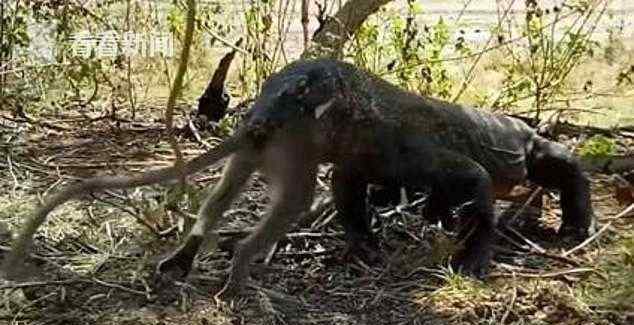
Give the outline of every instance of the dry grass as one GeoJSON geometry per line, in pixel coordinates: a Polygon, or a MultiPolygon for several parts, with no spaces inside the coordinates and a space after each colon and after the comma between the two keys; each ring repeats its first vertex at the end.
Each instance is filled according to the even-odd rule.
{"type": "MultiPolygon", "coordinates": [[[[0,320],[9,324],[68,324],[72,323],[117,324],[380,324],[630,324],[634,318],[632,291],[632,217],[619,219],[605,235],[565,260],[553,258],[574,245],[553,236],[560,211],[554,199],[547,197],[542,219],[516,226],[519,231],[545,249],[549,256],[521,249],[502,238],[491,278],[483,282],[466,278],[442,267],[452,246],[447,238],[409,210],[380,217],[381,225],[377,230],[382,244],[383,262],[369,266],[357,261],[340,260],[344,243],[340,228],[332,222],[319,229],[301,228],[281,242],[269,265],[257,262],[248,290],[242,299],[227,303],[215,301],[212,296],[222,283],[229,256],[226,250],[202,253],[198,258],[195,272],[183,283],[175,283],[155,277],[153,268],[158,258],[176,245],[181,235],[176,232],[160,239],[137,219],[160,229],[166,229],[180,215],[163,208],[166,191],[158,186],[116,195],[98,195],[96,200],[70,203],[57,210],[38,234],[30,282],[25,285],[5,282],[0,285],[3,296],[0,320]]],[[[0,229],[13,230],[30,211],[40,192],[53,191],[70,178],[113,171],[136,170],[168,163],[170,158],[159,123],[123,125],[121,129],[112,128],[112,122],[104,120],[86,126],[80,131],[36,136],[50,131],[38,129],[13,134],[13,147],[6,147],[13,168],[1,170],[3,189],[0,193],[0,229]],[[31,138],[28,144],[18,145],[20,138],[31,138]],[[106,162],[111,166],[105,170],[99,165],[106,162]],[[54,147],[53,143],[65,144],[64,148],[54,147]],[[55,164],[65,164],[59,171],[55,164]]],[[[255,224],[267,201],[265,184],[258,177],[239,201],[222,226],[224,233],[240,234],[242,230],[255,224]]],[[[616,215],[622,208],[616,204],[607,176],[593,175],[595,209],[602,219],[616,215]]],[[[214,167],[211,172],[194,177],[191,182],[196,189],[215,183],[220,170],[214,167]]],[[[185,154],[192,155],[201,151],[197,144],[182,140],[185,154]]],[[[177,210],[192,213],[193,202],[181,201],[177,210]]],[[[7,231],[0,231],[3,248],[8,246],[7,231]]],[[[232,235],[222,237],[224,242],[236,240],[232,235]]],[[[327,184],[320,192],[328,191],[327,184]]]]}
{"type": "MultiPolygon", "coordinates": [[[[370,267],[359,261],[343,260],[340,253],[345,246],[340,227],[331,222],[320,228],[299,228],[279,243],[270,263],[255,262],[253,277],[243,298],[228,303],[212,299],[222,283],[231,254],[225,249],[200,253],[194,273],[183,282],[170,282],[155,276],[153,269],[158,259],[176,246],[184,233],[174,232],[158,237],[156,230],[164,230],[187,214],[195,213],[196,199],[181,199],[175,208],[165,209],[168,190],[161,186],[123,193],[98,195],[85,201],[66,204],[55,211],[38,234],[28,283],[0,282],[0,324],[430,324],[634,324],[634,219],[630,215],[617,220],[604,235],[566,259],[556,259],[575,244],[554,237],[561,213],[556,198],[547,197],[541,219],[529,219],[516,229],[546,250],[542,255],[528,248],[521,238],[512,237],[521,247],[501,238],[497,244],[499,249],[490,278],[482,282],[464,277],[444,267],[454,246],[447,236],[416,216],[416,211],[390,212],[391,217],[378,217],[382,224],[377,229],[384,261],[370,267]]],[[[43,194],[56,191],[63,183],[97,174],[129,172],[171,164],[173,157],[160,120],[168,90],[163,64],[133,72],[139,79],[137,121],[153,121],[130,124],[101,119],[90,123],[74,110],[63,110],[62,117],[51,117],[47,108],[36,112],[54,124],[69,128],[67,132],[2,123],[0,130],[0,257],[8,249],[10,237],[43,194]]],[[[615,86],[617,71],[634,63],[634,38],[616,41],[571,75],[571,103],[576,107],[596,109],[598,114],[578,114],[578,123],[600,126],[634,123],[634,85],[615,86]],[[592,79],[594,96],[579,94],[586,81],[592,79]]],[[[256,224],[268,200],[265,182],[257,178],[222,224],[223,242],[229,246],[245,229],[256,224]]],[[[460,101],[476,105],[484,95],[495,97],[503,80],[498,65],[504,58],[492,50],[478,65],[475,79],[460,101]]],[[[188,112],[207,82],[224,50],[198,48],[180,112],[188,112]]],[[[593,204],[602,222],[621,211],[606,175],[594,174],[593,179],[593,204]]],[[[196,190],[214,184],[220,175],[217,167],[190,180],[196,190]]],[[[228,78],[235,105],[248,94],[238,92],[237,59],[228,78]]],[[[109,98],[100,98],[82,113],[101,116],[110,106],[109,98]]],[[[201,152],[202,147],[183,138],[180,149],[189,157],[201,152]]],[[[469,66],[467,61],[451,68],[456,80],[461,80],[461,71],[469,66]]],[[[620,150],[633,150],[632,139],[620,139],[620,150]]],[[[322,174],[321,194],[329,192],[327,177],[322,174]]],[[[118,110],[123,118],[130,111],[123,102],[118,110]]]]}
{"type": "MultiPolygon", "coordinates": [[[[592,110],[595,112],[581,112],[572,115],[573,121],[579,124],[606,127],[629,125],[634,125],[634,85],[626,83],[617,86],[616,76],[623,70],[627,69],[634,64],[634,39],[619,39],[596,50],[594,57],[586,59],[580,66],[572,71],[567,85],[571,93],[566,99],[568,103],[557,103],[558,108],[568,106],[573,109],[592,110]],[[587,93],[583,89],[586,81],[592,81],[591,93],[587,93]]],[[[499,51],[491,51],[483,56],[481,63],[477,66],[474,80],[463,96],[461,102],[474,105],[478,105],[482,102],[482,98],[495,98],[502,88],[502,84],[504,76],[500,68],[500,62],[506,62],[507,58],[499,51]]],[[[455,67],[454,79],[459,80],[463,78],[461,71],[466,68],[464,64],[455,67]]],[[[529,101],[519,102],[518,111],[530,111],[532,108],[529,101]]]]}

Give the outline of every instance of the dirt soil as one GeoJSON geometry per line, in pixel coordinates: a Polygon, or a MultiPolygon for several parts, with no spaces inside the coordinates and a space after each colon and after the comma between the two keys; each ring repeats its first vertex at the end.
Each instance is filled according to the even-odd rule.
{"type": "MultiPolygon", "coordinates": [[[[345,253],[345,241],[330,208],[311,222],[299,225],[253,266],[252,278],[240,299],[226,302],[214,299],[229,266],[230,247],[258,222],[268,201],[266,181],[258,175],[227,215],[221,227],[219,250],[209,248],[198,256],[194,272],[182,282],[158,278],[153,271],[157,261],[176,246],[195,211],[201,189],[214,184],[220,176],[221,164],[191,178],[185,195],[179,195],[165,186],[86,196],[87,200],[67,204],[55,211],[37,237],[29,274],[25,274],[26,282],[0,281],[0,323],[7,324],[480,324],[633,324],[634,307],[616,307],[593,293],[609,287],[613,280],[608,265],[622,256],[619,243],[633,237],[633,216],[613,218],[626,207],[616,201],[609,175],[592,174],[594,208],[602,225],[612,222],[600,236],[571,254],[565,253],[579,243],[556,235],[560,213],[557,194],[543,194],[542,210],[527,207],[498,241],[495,262],[488,278],[482,281],[465,278],[444,267],[453,246],[450,236],[416,215],[421,205],[375,209],[375,229],[381,244],[382,261],[373,266],[345,253]]],[[[0,165],[0,249],[7,252],[10,234],[32,210],[40,193],[54,193],[65,183],[92,175],[129,172],[170,165],[173,157],[161,122],[133,123],[117,122],[107,119],[90,122],[67,115],[52,123],[69,129],[61,130],[8,123],[1,130],[3,156],[0,165]]],[[[194,139],[181,138],[181,148],[188,159],[204,150],[194,139]]],[[[326,165],[319,178],[319,196],[329,195],[328,169],[326,165]]],[[[634,147],[631,139],[618,139],[622,149],[634,147]]],[[[500,212],[509,205],[499,201],[500,212]]]]}

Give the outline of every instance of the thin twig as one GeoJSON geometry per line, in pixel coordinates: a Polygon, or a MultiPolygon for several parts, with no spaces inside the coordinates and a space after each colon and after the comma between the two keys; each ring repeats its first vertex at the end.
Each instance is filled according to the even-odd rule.
{"type": "Polygon", "coordinates": [[[304,51],[306,51],[308,47],[309,39],[308,22],[309,24],[309,0],[302,0],[301,13],[301,21],[303,32],[303,41],[304,51]]]}
{"type": "Polygon", "coordinates": [[[629,216],[630,213],[634,212],[634,208],[633,206],[634,204],[631,204],[630,206],[620,213],[616,215],[611,217],[605,218],[602,220],[610,220],[610,221],[619,219],[625,217],[629,216]]]}
{"type": "MultiPolygon", "coordinates": [[[[290,232],[285,235],[286,238],[338,238],[343,236],[345,232],[290,232]]],[[[238,230],[220,230],[214,231],[219,235],[225,237],[245,237],[255,230],[255,227],[251,227],[238,230]]]]}
{"type": "Polygon", "coordinates": [[[503,316],[500,321],[500,324],[505,324],[506,320],[510,314],[510,313],[512,310],[516,300],[517,296],[517,287],[513,287],[513,291],[512,294],[511,299],[505,312],[503,316]]]}
{"type": "MultiPolygon", "coordinates": [[[[503,234],[500,235],[510,242],[520,250],[528,254],[532,254],[546,258],[552,259],[556,261],[568,264],[575,267],[579,267],[580,263],[572,259],[567,257],[563,257],[559,255],[553,254],[547,252],[541,253],[529,248],[531,247],[526,247],[514,241],[507,236],[503,234]]],[[[499,252],[506,253],[517,253],[517,251],[499,246],[494,246],[494,250],[499,252]]]]}
{"type": "Polygon", "coordinates": [[[106,282],[98,279],[95,277],[91,277],[92,283],[93,282],[106,287],[118,289],[123,291],[126,292],[138,295],[145,297],[147,297],[147,293],[146,292],[132,289],[118,284],[106,282]]]}
{"type": "Polygon", "coordinates": [[[74,279],[65,280],[43,281],[19,282],[11,283],[0,285],[0,290],[11,289],[20,289],[27,288],[44,286],[59,285],[66,285],[84,281],[86,280],[79,278],[74,279]]]}
{"type": "Polygon", "coordinates": [[[315,223],[320,216],[321,216],[329,209],[333,206],[333,201],[332,197],[326,197],[328,198],[323,198],[314,202],[309,211],[304,214],[300,219],[298,223],[299,227],[308,227],[315,223]]]}
{"type": "MultiPolygon", "coordinates": [[[[56,268],[61,269],[64,267],[48,258],[32,253],[30,253],[29,256],[30,258],[44,262],[51,265],[56,268]]],[[[0,251],[7,252],[11,252],[11,248],[7,246],[0,245],[0,251]]]]}
{"type": "MultiPolygon", "coordinates": [[[[579,250],[598,238],[598,237],[610,227],[615,220],[611,220],[611,221],[605,224],[601,229],[581,243],[568,251],[565,252],[561,255],[565,257],[579,250]]],[[[613,218],[618,219],[624,216],[633,210],[634,210],[634,203],[630,205],[630,206],[613,218]]]]}
{"type": "Polygon", "coordinates": [[[82,13],[93,18],[94,20],[98,22],[104,26],[109,30],[115,30],[118,28],[116,28],[108,22],[108,20],[103,17],[98,15],[89,9],[85,4],[81,3],[82,1],[75,0],[71,5],[78,9],[80,9],[82,13]]]}
{"type": "Polygon", "coordinates": [[[316,230],[322,228],[331,222],[338,214],[338,213],[336,210],[329,214],[328,215],[323,221],[318,222],[316,222],[320,220],[317,220],[311,224],[311,229],[316,230]]]}
{"type": "Polygon", "coordinates": [[[11,191],[11,197],[16,199],[17,195],[16,190],[19,185],[19,182],[16,175],[15,176],[11,155],[7,153],[7,159],[8,171],[12,178],[14,184],[13,185],[11,191]]]}
{"type": "Polygon", "coordinates": [[[171,165],[170,161],[161,161],[155,160],[153,161],[138,161],[116,162],[106,162],[98,163],[100,162],[90,163],[46,163],[35,161],[33,161],[43,166],[55,169],[61,168],[59,169],[100,169],[104,168],[125,167],[158,167],[162,166],[171,165]]]}
{"type": "Polygon", "coordinates": [[[505,225],[504,228],[512,233],[521,239],[530,246],[538,252],[541,253],[545,253],[546,251],[545,249],[540,246],[536,243],[530,240],[518,231],[508,225],[505,225]]]}
{"type": "MultiPolygon", "coordinates": [[[[476,58],[482,54],[493,51],[508,45],[522,40],[528,36],[523,35],[513,38],[509,39],[503,42],[498,44],[467,55],[450,57],[428,60],[426,62],[413,64],[397,68],[392,70],[379,73],[379,76],[383,76],[399,72],[417,67],[425,63],[448,62],[457,61],[461,61],[472,58],[476,58]]],[[[573,15],[575,12],[571,12],[561,16],[559,20],[554,21],[541,27],[539,30],[540,32],[558,22],[573,15]]]]}
{"type": "Polygon", "coordinates": [[[269,266],[278,248],[278,243],[280,242],[275,242],[270,249],[266,256],[264,260],[264,264],[269,266]]]}
{"type": "Polygon", "coordinates": [[[24,282],[18,283],[11,283],[0,285],[0,290],[11,289],[19,289],[35,287],[56,285],[55,286],[72,284],[80,282],[95,283],[105,287],[114,288],[130,293],[141,295],[145,297],[146,293],[141,291],[135,290],[118,284],[106,282],[98,279],[96,277],[88,278],[79,277],[72,279],[65,280],[43,281],[24,282]]]}
{"type": "MultiPolygon", "coordinates": [[[[161,234],[158,229],[156,229],[150,224],[137,212],[130,209],[123,205],[107,200],[101,198],[93,195],[94,199],[105,204],[112,206],[121,210],[129,214],[137,220],[137,222],[144,226],[157,238],[162,238],[161,234]]],[[[105,194],[112,195],[112,192],[108,191],[105,191],[105,194]]],[[[129,197],[124,199],[130,203],[129,197]]]]}
{"type": "Polygon", "coordinates": [[[390,217],[395,214],[402,213],[407,210],[408,210],[419,207],[422,203],[424,203],[429,199],[428,196],[425,196],[412,202],[411,203],[403,204],[396,205],[394,208],[380,214],[383,217],[390,217]]]}
{"type": "Polygon", "coordinates": [[[213,30],[206,24],[200,24],[204,29],[204,31],[208,33],[216,39],[225,45],[245,55],[249,55],[249,52],[242,48],[236,45],[232,42],[219,35],[218,33],[213,30]]]}
{"type": "MultiPolygon", "coordinates": [[[[472,76],[475,69],[484,55],[484,52],[480,52],[471,65],[457,93],[453,97],[451,101],[453,103],[457,102],[466,89],[473,79],[472,76]]],[[[512,0],[508,6],[505,10],[502,18],[498,22],[497,29],[501,28],[502,21],[507,17],[513,6],[516,0],[512,0]]],[[[491,34],[483,47],[487,47],[495,37],[495,33],[491,33],[491,34]]]]}
{"type": "MultiPolygon", "coordinates": [[[[13,119],[14,120],[12,121],[21,122],[25,122],[33,125],[45,127],[56,131],[71,131],[71,129],[61,126],[50,123],[46,121],[39,121],[34,119],[27,115],[23,108],[19,105],[16,110],[16,115],[24,120],[22,121],[21,121],[13,119]]],[[[4,117],[5,118],[11,120],[10,118],[4,117]]]]}
{"type": "Polygon", "coordinates": [[[55,296],[59,294],[56,292],[51,292],[47,294],[37,298],[31,301],[29,301],[25,304],[21,306],[19,310],[15,313],[13,318],[12,319],[11,324],[16,324],[18,319],[20,319],[23,311],[32,306],[36,305],[42,301],[55,296]]]}
{"type": "Polygon", "coordinates": [[[518,216],[522,214],[527,207],[534,201],[536,197],[542,193],[542,187],[537,187],[519,209],[514,213],[512,217],[510,217],[508,221],[504,220],[506,224],[513,224],[513,223],[518,216]]]}
{"type": "Polygon", "coordinates": [[[509,277],[513,278],[517,277],[532,278],[549,278],[562,276],[571,274],[586,273],[595,272],[596,270],[592,268],[572,268],[570,269],[560,270],[556,271],[552,271],[541,273],[514,273],[516,272],[508,273],[497,273],[491,274],[486,278],[500,278],[509,277]]]}
{"type": "Polygon", "coordinates": [[[197,142],[198,142],[203,145],[206,149],[210,150],[214,148],[210,144],[203,140],[193,122],[191,118],[187,118],[187,124],[197,142]]]}

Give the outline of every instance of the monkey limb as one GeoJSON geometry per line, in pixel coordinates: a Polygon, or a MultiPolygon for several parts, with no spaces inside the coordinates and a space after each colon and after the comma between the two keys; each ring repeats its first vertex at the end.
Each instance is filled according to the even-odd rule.
{"type": "Polygon", "coordinates": [[[32,238],[37,230],[45,221],[48,214],[59,205],[88,193],[102,191],[110,189],[121,189],[154,184],[177,179],[200,171],[234,152],[238,149],[245,146],[246,142],[242,133],[238,134],[228,139],[212,150],[201,155],[189,161],[179,169],[172,167],[147,172],[137,176],[103,176],[91,178],[69,186],[54,195],[47,197],[44,202],[26,221],[13,243],[11,251],[7,257],[2,268],[8,277],[16,276],[30,249],[32,238]]]}
{"type": "Polygon", "coordinates": [[[220,180],[211,193],[204,201],[199,210],[197,220],[181,245],[170,255],[159,263],[157,267],[157,271],[177,277],[183,277],[187,275],[191,269],[192,264],[199,247],[208,231],[214,227],[217,221],[231,204],[242,188],[247,182],[249,178],[255,169],[258,158],[254,151],[244,150],[236,153],[230,158],[223,171],[223,175],[220,180]]]}
{"type": "Polygon", "coordinates": [[[310,144],[309,139],[297,130],[304,129],[301,123],[296,123],[294,127],[271,131],[271,139],[260,149],[249,149],[236,152],[225,166],[222,178],[202,205],[196,222],[182,244],[169,256],[160,262],[156,269],[160,273],[183,277],[189,273],[195,256],[206,234],[215,227],[217,221],[231,204],[256,168],[261,169],[267,177],[272,188],[272,204],[261,222],[246,239],[241,240],[236,246],[230,274],[220,295],[229,296],[239,292],[248,273],[248,264],[257,253],[267,248],[282,237],[296,220],[308,210],[312,202],[317,164],[317,160],[314,155],[316,151],[310,144]]]}

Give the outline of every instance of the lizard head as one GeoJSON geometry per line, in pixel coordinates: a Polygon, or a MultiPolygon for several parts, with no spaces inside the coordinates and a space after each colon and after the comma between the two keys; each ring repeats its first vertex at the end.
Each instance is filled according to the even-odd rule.
{"type": "Polygon", "coordinates": [[[335,102],[337,93],[336,84],[328,66],[317,62],[299,62],[284,69],[271,77],[264,83],[261,93],[256,99],[247,118],[247,126],[252,129],[260,129],[267,134],[281,128],[290,126],[299,122],[305,122],[320,118],[329,111],[335,102]]]}

